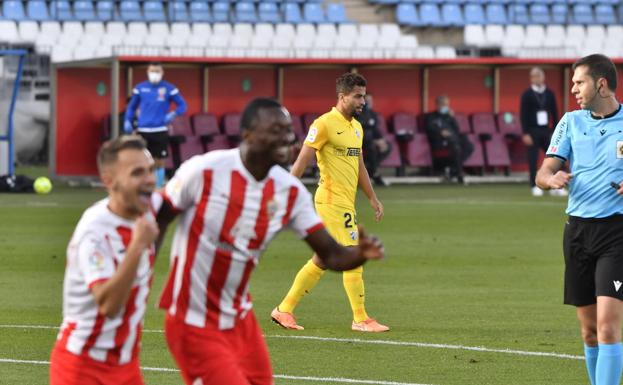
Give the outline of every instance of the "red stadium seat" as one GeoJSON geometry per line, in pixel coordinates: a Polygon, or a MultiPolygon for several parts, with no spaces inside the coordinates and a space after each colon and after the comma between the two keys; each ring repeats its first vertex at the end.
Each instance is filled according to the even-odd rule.
{"type": "Polygon", "coordinates": [[[501,112],[496,115],[497,124],[500,133],[509,136],[521,136],[522,132],[521,125],[517,114],[509,112],[501,112]]]}
{"type": "Polygon", "coordinates": [[[323,115],[319,113],[315,113],[311,112],[313,113],[307,113],[303,115],[303,126],[305,131],[307,131],[315,119],[316,120],[319,116],[323,115]]]}
{"type": "Polygon", "coordinates": [[[297,140],[301,141],[305,139],[307,128],[303,127],[301,119],[302,118],[298,115],[292,114],[291,117],[292,121],[292,125],[295,136],[296,134],[297,140]]]}
{"type": "Polygon", "coordinates": [[[385,118],[382,114],[378,113],[377,114],[378,118],[378,122],[377,123],[380,133],[385,137],[389,135],[388,127],[387,126],[387,122],[385,118]]]}
{"type": "Polygon", "coordinates": [[[227,137],[228,136],[222,135],[215,135],[217,136],[213,136],[211,141],[206,144],[206,148],[207,152],[217,150],[227,149],[231,148],[231,146],[230,142],[227,137]]]}
{"type": "Polygon", "coordinates": [[[192,136],[188,136],[190,137],[186,137],[186,142],[180,143],[179,147],[180,155],[180,160],[183,162],[195,155],[201,154],[205,152],[202,141],[200,137],[192,136]]]}
{"type": "Polygon", "coordinates": [[[238,113],[230,113],[223,116],[223,129],[224,133],[230,141],[239,142],[241,138],[240,129],[240,123],[241,115],[238,113]]]}
{"type": "Polygon", "coordinates": [[[397,169],[402,167],[402,163],[400,154],[399,145],[395,137],[386,137],[386,140],[392,145],[392,149],[388,157],[384,159],[380,166],[380,167],[391,168],[395,168],[397,169]]]}
{"type": "Polygon", "coordinates": [[[485,161],[484,157],[482,144],[481,142],[476,134],[468,134],[467,137],[474,147],[474,150],[470,157],[464,162],[463,167],[469,167],[480,168],[480,174],[484,171],[483,169],[485,165],[485,161]]]}
{"type": "Polygon", "coordinates": [[[462,133],[468,134],[472,132],[472,129],[468,118],[465,114],[459,113],[455,113],[454,116],[457,122],[459,128],[459,132],[462,133]]]}
{"type": "Polygon", "coordinates": [[[173,136],[194,136],[189,116],[183,115],[175,118],[171,124],[169,134],[173,136]]]}
{"type": "Polygon", "coordinates": [[[426,134],[416,133],[412,141],[408,143],[407,158],[409,166],[418,167],[432,167],[432,162],[431,151],[429,143],[426,134]]]}
{"type": "Polygon", "coordinates": [[[212,114],[208,113],[199,113],[192,116],[192,124],[195,134],[203,138],[207,138],[221,133],[218,124],[216,117],[212,114]]]}
{"type": "Polygon", "coordinates": [[[475,113],[471,115],[471,121],[474,134],[492,134],[497,132],[494,117],[492,113],[475,113]]]}
{"type": "Polygon", "coordinates": [[[417,132],[417,123],[416,116],[412,114],[404,112],[400,112],[393,115],[392,119],[393,133],[399,136],[411,136],[417,132]]]}
{"type": "Polygon", "coordinates": [[[502,134],[492,134],[490,140],[484,142],[484,146],[487,166],[494,167],[505,167],[505,173],[508,174],[508,169],[511,165],[507,144],[505,139],[502,134]]]}

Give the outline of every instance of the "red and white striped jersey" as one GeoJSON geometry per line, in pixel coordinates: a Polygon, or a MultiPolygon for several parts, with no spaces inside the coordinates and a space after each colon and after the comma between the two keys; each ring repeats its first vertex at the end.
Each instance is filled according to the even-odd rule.
{"type": "Polygon", "coordinates": [[[252,306],[248,290],[249,277],[263,251],[278,232],[285,227],[291,227],[302,239],[323,226],[313,207],[311,195],[298,179],[279,166],[273,166],[264,180],[258,182],[243,165],[239,149],[212,152],[191,158],[181,166],[171,181],[166,185],[164,199],[181,213],[172,244],[170,276],[161,297],[160,306],[189,325],[200,327],[216,327],[220,329],[230,329],[234,327],[237,319],[243,319],[252,306]]]}
{"type": "MultiPolygon", "coordinates": [[[[138,355],[140,339],[147,299],[151,283],[155,250],[153,246],[142,255],[134,282],[126,306],[113,319],[100,314],[91,289],[93,285],[111,278],[118,265],[122,262],[131,239],[134,222],[117,216],[108,209],[108,199],[103,199],[86,210],[83,214],[73,234],[68,247],[63,290],[63,322],[57,338],[57,344],[73,354],[87,356],[95,360],[112,364],[126,364],[138,355]]],[[[153,201],[162,199],[158,194],[153,194],[153,201]]]]}

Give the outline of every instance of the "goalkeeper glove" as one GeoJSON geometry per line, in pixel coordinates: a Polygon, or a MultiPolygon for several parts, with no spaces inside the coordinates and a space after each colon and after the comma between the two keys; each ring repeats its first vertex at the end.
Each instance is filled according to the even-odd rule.
{"type": "Polygon", "coordinates": [[[130,121],[126,120],[124,123],[124,125],[123,129],[124,133],[128,135],[132,133],[133,129],[132,123],[130,121]]]}
{"type": "Polygon", "coordinates": [[[165,118],[165,124],[170,124],[176,117],[177,116],[175,112],[173,111],[167,114],[165,118]]]}

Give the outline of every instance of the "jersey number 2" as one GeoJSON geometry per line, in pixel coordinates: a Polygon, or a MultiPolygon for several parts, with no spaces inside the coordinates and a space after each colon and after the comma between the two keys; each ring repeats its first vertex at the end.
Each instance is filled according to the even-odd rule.
{"type": "Polygon", "coordinates": [[[351,228],[353,227],[352,224],[353,219],[351,214],[349,213],[344,213],[345,223],[344,221],[345,228],[351,228]]]}

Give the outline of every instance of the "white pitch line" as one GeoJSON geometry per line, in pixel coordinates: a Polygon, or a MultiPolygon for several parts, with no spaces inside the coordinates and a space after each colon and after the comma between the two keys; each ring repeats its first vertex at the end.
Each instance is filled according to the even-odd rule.
{"type": "MultiPolygon", "coordinates": [[[[407,383],[390,381],[376,380],[365,380],[344,378],[324,377],[293,376],[289,375],[273,375],[273,378],[305,381],[322,382],[361,384],[393,385],[429,385],[427,384],[407,383]]],[[[27,360],[23,360],[0,358],[0,363],[34,364],[35,365],[49,365],[49,361],[27,360]]],[[[145,371],[162,372],[179,372],[179,370],[174,368],[148,367],[141,367],[141,370],[145,371]]]]}
{"type": "MultiPolygon", "coordinates": [[[[427,348],[447,349],[472,351],[488,353],[498,353],[525,356],[551,357],[556,358],[580,360],[584,360],[584,356],[550,352],[541,352],[506,349],[486,348],[488,347],[429,343],[403,341],[381,340],[369,339],[323,337],[295,335],[264,335],[265,338],[310,340],[328,342],[369,344],[399,346],[407,346],[427,348]]],[[[0,325],[0,328],[35,329],[54,329],[58,330],[59,327],[43,325],[0,325]]],[[[162,330],[154,329],[146,329],[142,332],[149,333],[162,333],[162,330]]]]}

